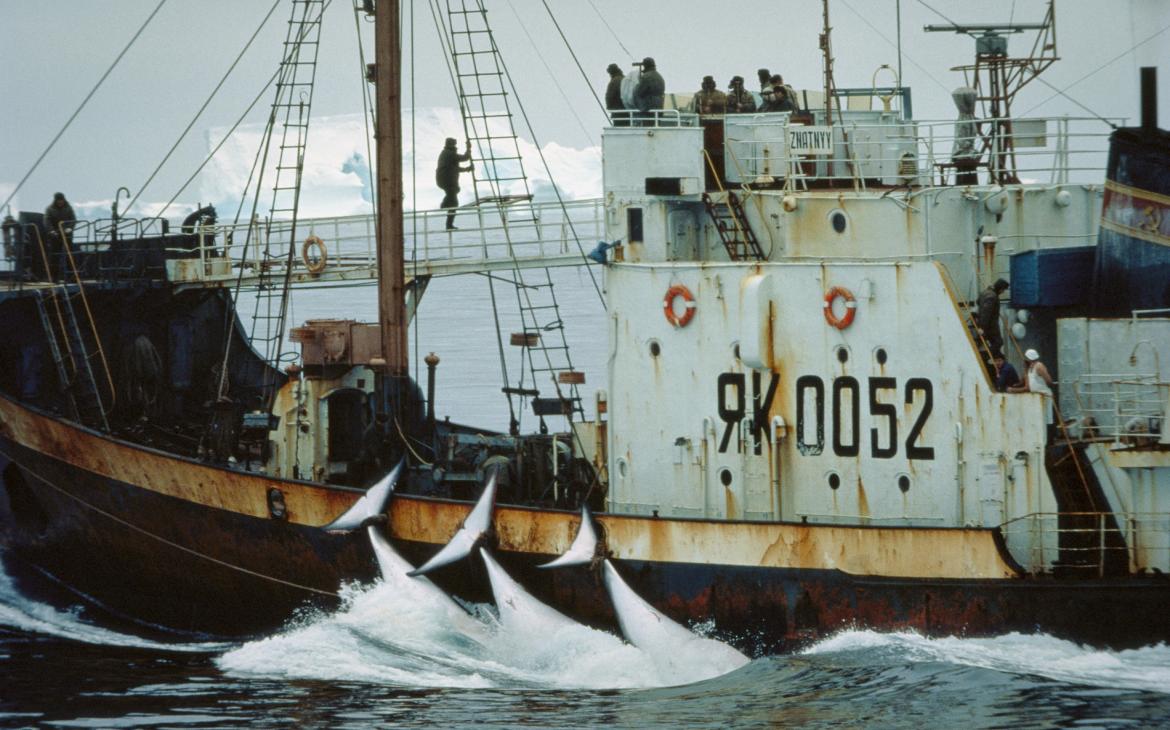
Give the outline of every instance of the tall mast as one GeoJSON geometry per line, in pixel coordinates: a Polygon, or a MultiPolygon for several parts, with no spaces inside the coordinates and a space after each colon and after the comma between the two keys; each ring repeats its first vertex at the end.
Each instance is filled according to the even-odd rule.
{"type": "Polygon", "coordinates": [[[375,116],[377,222],[376,233],[379,282],[378,288],[379,316],[385,373],[392,378],[406,378],[409,374],[407,326],[405,307],[402,162],[400,13],[398,0],[377,0],[375,15],[375,116]]]}

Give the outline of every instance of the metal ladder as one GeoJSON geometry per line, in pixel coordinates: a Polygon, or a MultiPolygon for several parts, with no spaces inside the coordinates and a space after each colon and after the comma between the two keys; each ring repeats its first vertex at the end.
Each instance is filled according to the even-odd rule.
{"type": "MultiPolygon", "coordinates": [[[[283,47],[284,53],[276,83],[276,91],[270,114],[263,158],[265,165],[271,153],[275,158],[275,172],[269,216],[255,263],[258,267],[255,299],[250,340],[257,353],[273,368],[279,368],[282,359],[289,282],[296,253],[296,232],[303,167],[317,62],[324,0],[294,0],[283,47]],[[287,230],[287,248],[282,236],[287,230]]],[[[265,391],[271,391],[275,384],[265,380],[265,391]]],[[[261,180],[257,185],[257,197],[262,184],[261,180]]],[[[274,393],[266,392],[269,401],[274,393]]]]}
{"type": "MultiPolygon", "coordinates": [[[[473,188],[478,206],[496,204],[510,251],[512,247],[508,224],[513,221],[533,222],[537,219],[513,121],[506,70],[492,33],[483,0],[447,0],[449,49],[467,138],[475,148],[477,165],[473,168],[473,188]],[[519,188],[522,192],[507,194],[507,187],[519,188]]],[[[505,384],[504,391],[509,397],[530,398],[543,426],[544,415],[584,416],[584,412],[577,386],[584,383],[584,374],[573,366],[551,275],[548,269],[529,269],[526,277],[517,264],[512,270],[523,332],[511,334],[510,344],[523,348],[522,365],[517,385],[505,384]],[[557,395],[555,399],[539,399],[540,377],[549,377],[557,395]],[[531,388],[526,381],[524,359],[531,378],[531,388]]],[[[518,427],[513,416],[513,431],[518,427]]]]}
{"type": "Polygon", "coordinates": [[[716,228],[731,261],[742,261],[750,259],[761,261],[766,259],[758,240],[748,221],[740,200],[733,190],[726,190],[726,204],[722,206],[716,204],[709,194],[704,191],[702,199],[708,213],[716,228]]]}
{"type": "MultiPolygon", "coordinates": [[[[64,284],[38,290],[34,299],[62,390],[68,401],[71,417],[79,423],[109,431],[107,412],[93,372],[91,361],[100,355],[96,347],[90,347],[78,322],[70,294],[64,284]],[[59,326],[54,326],[54,318],[59,326]]],[[[96,344],[96,331],[93,335],[96,344]]]]}

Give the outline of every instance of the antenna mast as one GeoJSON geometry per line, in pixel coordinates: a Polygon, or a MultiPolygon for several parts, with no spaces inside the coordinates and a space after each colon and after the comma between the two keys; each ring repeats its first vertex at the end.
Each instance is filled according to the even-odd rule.
{"type": "Polygon", "coordinates": [[[975,64],[952,67],[953,71],[962,71],[967,81],[977,92],[977,100],[983,103],[985,118],[991,122],[991,133],[984,138],[984,149],[989,151],[989,164],[993,180],[1004,183],[1017,181],[1010,105],[1015,95],[1026,85],[1059,59],[1056,53],[1054,0],[1049,0],[1046,14],[1042,23],[1018,24],[926,25],[925,32],[951,32],[973,36],[976,41],[975,64]],[[1038,31],[1029,55],[1023,57],[1008,57],[1006,34],[1018,34],[1027,31],[1038,31]]]}
{"type": "Polygon", "coordinates": [[[385,374],[392,378],[406,379],[409,374],[407,327],[405,312],[405,283],[402,209],[403,205],[401,99],[400,91],[401,55],[398,0],[378,0],[375,12],[375,114],[377,221],[376,233],[379,282],[379,318],[385,374]]]}

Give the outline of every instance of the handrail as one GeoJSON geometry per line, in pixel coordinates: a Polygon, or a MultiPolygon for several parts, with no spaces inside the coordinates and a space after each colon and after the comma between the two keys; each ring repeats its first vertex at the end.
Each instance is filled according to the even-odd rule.
{"type": "Polygon", "coordinates": [[[116,390],[105,353],[87,297],[84,285],[72,254],[72,247],[65,231],[63,222],[58,222],[58,231],[61,236],[64,251],[72,269],[93,338],[98,351],[109,389],[110,397],[109,410],[113,408],[116,402],[116,390]]]}

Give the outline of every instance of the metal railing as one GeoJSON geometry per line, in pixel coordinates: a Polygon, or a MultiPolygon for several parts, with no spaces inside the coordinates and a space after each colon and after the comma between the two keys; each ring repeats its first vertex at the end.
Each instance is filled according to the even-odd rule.
{"type": "MultiPolygon", "coordinates": [[[[793,174],[807,181],[836,181],[859,185],[876,182],[883,185],[912,185],[919,186],[955,184],[965,172],[984,185],[1010,175],[1022,182],[1052,184],[1075,182],[1100,183],[1106,165],[1111,128],[1103,120],[1089,117],[1030,118],[1013,120],[1013,133],[976,137],[976,149],[983,151],[966,166],[957,165],[953,157],[956,142],[954,120],[901,120],[880,112],[845,112],[841,121],[834,120],[831,154],[804,152],[790,144],[792,133],[803,128],[784,113],[730,115],[725,119],[752,130],[751,137],[735,137],[730,129],[724,144],[749,176],[743,182],[772,179],[780,183],[793,174]],[[1006,158],[1011,160],[1012,169],[1004,168],[1006,158]]],[[[990,120],[974,120],[991,130],[990,120]]]]}
{"type": "MultiPolygon", "coordinates": [[[[555,201],[510,206],[507,201],[468,205],[457,209],[457,231],[445,230],[447,210],[408,211],[404,222],[406,271],[412,275],[449,275],[516,268],[582,265],[589,263],[582,252],[591,250],[605,235],[605,208],[601,198],[560,203],[555,201]]],[[[166,223],[158,219],[102,220],[77,222],[70,241],[83,275],[90,280],[149,276],[170,281],[185,286],[224,286],[240,280],[246,288],[264,267],[284,269],[285,262],[268,260],[262,255],[268,245],[287,247],[290,220],[258,220],[251,223],[199,226],[184,232],[164,232],[166,223]]],[[[341,281],[371,279],[377,276],[376,221],[372,215],[298,219],[298,237],[321,239],[322,248],[304,245],[293,260],[292,283],[341,281]]]]}
{"type": "Polygon", "coordinates": [[[699,115],[695,113],[673,109],[658,109],[644,112],[637,110],[609,110],[611,127],[648,127],[661,128],[694,127],[699,126],[699,115]]]}
{"type": "Polygon", "coordinates": [[[1165,420],[1170,413],[1170,382],[1158,380],[1157,375],[1126,374],[1090,374],[1079,377],[1073,383],[1073,390],[1081,421],[1080,426],[1082,438],[1086,440],[1121,441],[1139,442],[1158,439],[1166,425],[1165,420]]]}
{"type": "Polygon", "coordinates": [[[1170,565],[1170,513],[1144,512],[1111,513],[1105,512],[1075,512],[1057,513],[1045,512],[1028,514],[1005,522],[999,528],[1013,558],[1031,573],[1061,572],[1088,577],[1100,576],[1120,567],[1129,572],[1155,569],[1165,572],[1170,565]]]}

